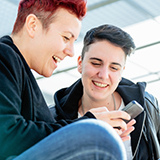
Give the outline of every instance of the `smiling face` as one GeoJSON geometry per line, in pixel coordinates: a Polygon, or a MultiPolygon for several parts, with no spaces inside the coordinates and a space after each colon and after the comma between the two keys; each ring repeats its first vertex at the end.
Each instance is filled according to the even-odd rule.
{"type": "Polygon", "coordinates": [[[29,58],[28,56],[28,61],[30,68],[34,70],[40,74],[46,77],[47,77],[51,76],[53,72],[57,67],[57,62],[59,62],[65,58],[67,56],[73,57],[74,53],[74,49],[73,45],[75,41],[78,37],[81,27],[81,21],[74,14],[70,14],[66,9],[61,8],[56,11],[55,16],[56,16],[53,21],[54,22],[50,24],[49,30],[46,32],[42,27],[41,23],[39,21],[40,26],[37,30],[34,36],[34,39],[32,45],[33,46],[32,51],[32,55],[31,53],[29,58]]]}
{"type": "Polygon", "coordinates": [[[115,90],[120,82],[122,73],[125,67],[125,54],[123,50],[121,48],[114,45],[107,41],[99,41],[94,43],[89,46],[89,50],[85,53],[83,61],[82,62],[80,57],[79,56],[78,63],[78,69],[79,71],[82,75],[82,81],[84,88],[84,92],[83,96],[95,101],[105,101],[115,90]]]}

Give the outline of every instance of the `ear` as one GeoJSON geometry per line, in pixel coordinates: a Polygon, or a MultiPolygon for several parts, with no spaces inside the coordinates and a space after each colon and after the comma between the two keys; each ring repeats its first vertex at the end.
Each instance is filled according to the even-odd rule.
{"type": "Polygon", "coordinates": [[[29,14],[26,19],[26,23],[25,23],[27,31],[30,37],[33,38],[35,36],[36,28],[37,30],[38,21],[37,17],[33,14],[29,14]]]}
{"type": "Polygon", "coordinates": [[[82,63],[81,56],[79,56],[77,60],[78,72],[81,73],[82,73],[82,63]]]}

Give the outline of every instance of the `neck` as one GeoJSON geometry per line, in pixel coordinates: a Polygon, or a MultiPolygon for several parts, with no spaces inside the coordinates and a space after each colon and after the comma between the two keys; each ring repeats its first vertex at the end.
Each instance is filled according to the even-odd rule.
{"type": "Polygon", "coordinates": [[[87,96],[85,96],[83,95],[80,101],[79,106],[80,106],[79,108],[79,112],[82,116],[83,115],[88,111],[93,108],[96,108],[104,106],[107,107],[108,110],[111,111],[115,110],[117,109],[116,105],[116,101],[114,96],[112,95],[111,95],[106,99],[104,100],[106,101],[97,101],[93,99],[88,99],[87,96]]]}
{"type": "MultiPolygon", "coordinates": [[[[30,51],[28,46],[32,46],[28,44],[30,43],[29,42],[27,37],[25,37],[19,33],[15,35],[11,35],[10,37],[12,38],[13,42],[19,50],[23,56],[30,68],[31,68],[30,66],[30,62],[29,59],[30,61],[29,54],[30,52],[28,51],[30,51]]],[[[31,52],[32,54],[34,53],[32,52],[31,52]]]]}

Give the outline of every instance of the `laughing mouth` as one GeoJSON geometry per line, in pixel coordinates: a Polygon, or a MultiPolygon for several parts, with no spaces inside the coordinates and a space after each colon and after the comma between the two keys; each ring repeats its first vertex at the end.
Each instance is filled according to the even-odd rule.
{"type": "Polygon", "coordinates": [[[107,87],[108,85],[109,84],[104,84],[96,82],[92,82],[97,86],[103,88],[107,87]]]}
{"type": "Polygon", "coordinates": [[[60,63],[61,62],[60,58],[56,57],[57,56],[52,56],[52,57],[56,62],[60,63]]]}

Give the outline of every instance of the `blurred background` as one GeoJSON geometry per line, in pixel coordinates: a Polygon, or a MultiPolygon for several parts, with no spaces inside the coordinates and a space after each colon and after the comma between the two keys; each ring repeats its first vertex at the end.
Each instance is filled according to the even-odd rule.
{"type": "MultiPolygon", "coordinates": [[[[48,105],[53,104],[53,96],[56,91],[61,88],[69,86],[81,76],[77,70],[77,57],[81,54],[81,50],[83,45],[82,41],[86,31],[94,27],[104,24],[110,24],[115,25],[121,28],[129,33],[133,38],[137,47],[136,52],[129,57],[126,64],[126,68],[123,73],[123,77],[125,77],[135,82],[140,81],[147,81],[147,91],[153,94],[160,101],[160,0],[87,0],[87,7],[88,11],[82,23],[82,27],[80,35],[75,45],[75,54],[74,58],[67,58],[62,62],[58,64],[59,66],[54,72],[50,78],[45,78],[37,74],[33,71],[39,85],[48,104],[48,105]]],[[[11,34],[14,22],[16,18],[19,0],[0,0],[0,37],[7,34],[11,34]]]]}

